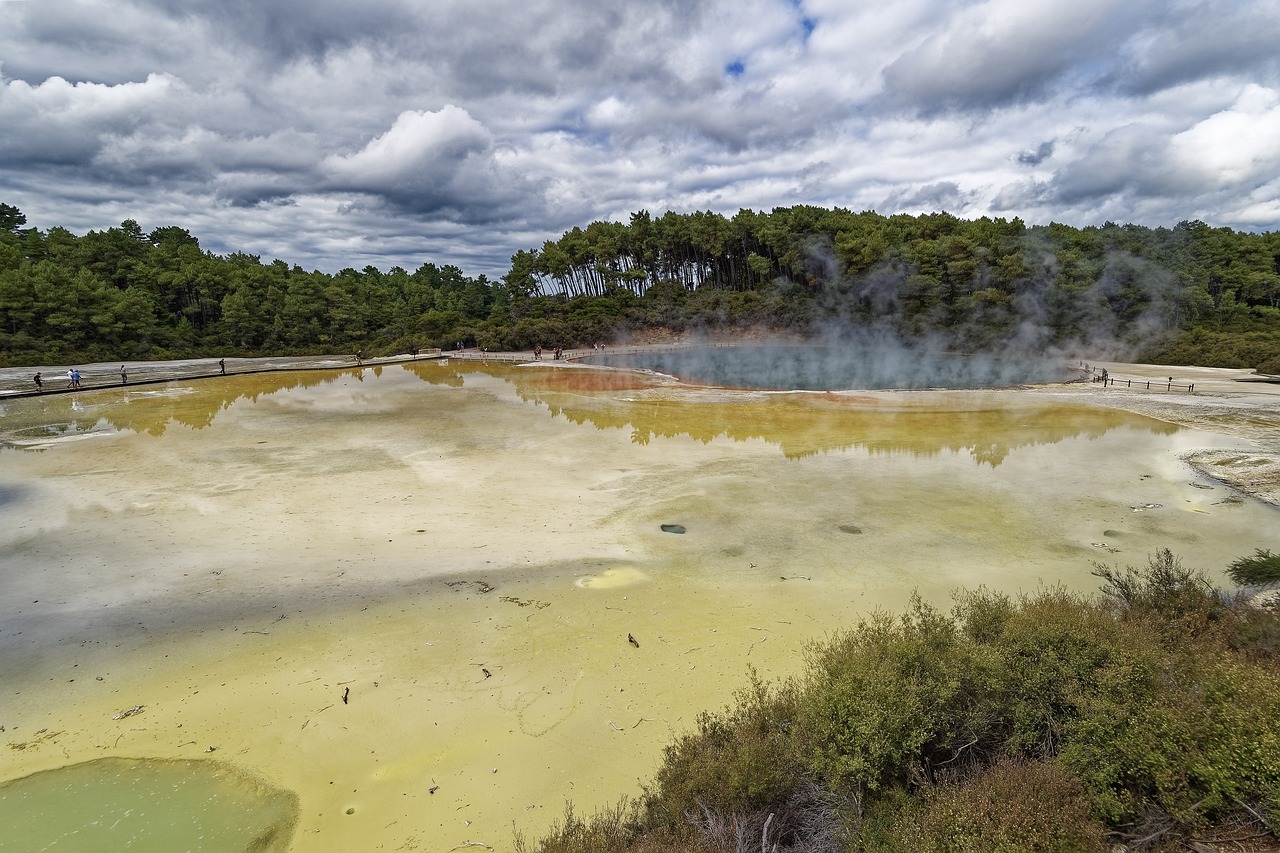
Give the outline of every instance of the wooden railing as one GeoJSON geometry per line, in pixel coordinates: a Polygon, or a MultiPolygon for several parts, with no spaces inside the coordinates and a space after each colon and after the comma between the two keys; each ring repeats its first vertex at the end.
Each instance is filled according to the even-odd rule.
{"type": "Polygon", "coordinates": [[[1194,393],[1194,382],[1186,384],[1175,382],[1173,377],[1164,380],[1145,378],[1131,378],[1115,376],[1104,369],[1094,368],[1092,372],[1093,381],[1103,383],[1104,387],[1119,387],[1130,389],[1194,393]]]}

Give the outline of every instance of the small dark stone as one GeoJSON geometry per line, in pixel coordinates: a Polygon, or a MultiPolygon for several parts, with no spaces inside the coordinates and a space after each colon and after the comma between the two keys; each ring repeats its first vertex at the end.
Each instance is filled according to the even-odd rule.
{"type": "Polygon", "coordinates": [[[686,532],[686,528],[682,525],[676,524],[664,524],[660,526],[663,532],[677,534],[683,534],[686,532]]]}
{"type": "Polygon", "coordinates": [[[838,529],[842,532],[848,534],[862,534],[863,532],[862,528],[854,525],[840,525],[838,529]]]}

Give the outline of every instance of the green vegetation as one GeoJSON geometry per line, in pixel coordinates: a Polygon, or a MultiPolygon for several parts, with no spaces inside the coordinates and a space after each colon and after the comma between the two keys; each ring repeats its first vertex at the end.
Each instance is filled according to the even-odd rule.
{"type": "Polygon", "coordinates": [[[774,686],[753,679],[728,708],[699,716],[695,728],[668,746],[656,776],[640,798],[583,820],[570,811],[540,842],[516,841],[520,853],[783,850],[829,851],[1103,851],[1120,842],[1129,850],[1211,849],[1203,845],[1234,840],[1275,844],[1280,816],[1280,617],[1223,594],[1164,550],[1141,569],[1097,568],[1104,594],[1090,599],[1051,589],[1015,600],[989,591],[963,592],[949,615],[918,601],[905,615],[877,614],[808,650],[804,673],[774,686]]]}
{"type": "Polygon", "coordinates": [[[78,237],[64,228],[28,229],[24,213],[0,204],[0,365],[221,354],[260,355],[357,351],[375,354],[464,342],[493,349],[588,345],[642,330],[766,330],[811,336],[835,328],[867,328],[960,351],[1072,349],[1157,362],[1280,370],[1280,233],[1252,234],[1185,221],[1170,229],[1108,223],[1099,227],[1027,226],[1016,218],[963,220],[945,213],[910,216],[799,206],[764,212],[632,214],[629,222],[595,222],[512,256],[510,270],[498,281],[469,277],[456,267],[425,263],[416,270],[345,269],[333,275],[239,253],[221,256],[202,250],[197,237],[175,225],[144,232],[135,220],[78,237]]]}
{"type": "Polygon", "coordinates": [[[1252,586],[1280,584],[1280,556],[1264,549],[1258,549],[1253,556],[1240,558],[1232,562],[1226,571],[1235,583],[1241,586],[1252,586]]]}

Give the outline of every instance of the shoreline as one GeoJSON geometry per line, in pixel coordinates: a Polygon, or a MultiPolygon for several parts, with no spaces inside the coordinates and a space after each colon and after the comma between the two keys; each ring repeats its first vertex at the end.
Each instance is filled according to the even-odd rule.
{"type": "Polygon", "coordinates": [[[1106,369],[1114,378],[1194,384],[1194,393],[1154,389],[1150,391],[1092,384],[1036,388],[1034,392],[1080,399],[1091,404],[1119,409],[1205,433],[1216,433],[1244,440],[1253,445],[1252,451],[1210,443],[1183,452],[1180,458],[1195,471],[1249,497],[1280,508],[1280,384],[1258,379],[1255,371],[1244,369],[1190,367],[1101,361],[1093,366],[1106,369]]]}

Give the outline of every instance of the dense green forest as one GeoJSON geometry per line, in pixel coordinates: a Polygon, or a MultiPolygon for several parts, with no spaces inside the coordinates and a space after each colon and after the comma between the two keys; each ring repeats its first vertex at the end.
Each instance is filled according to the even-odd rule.
{"type": "Polygon", "coordinates": [[[622,339],[641,330],[733,332],[749,329],[812,337],[868,328],[955,351],[1014,350],[1280,371],[1280,232],[1253,234],[1186,221],[1170,229],[1108,223],[1099,227],[1027,226],[1017,218],[964,220],[946,213],[912,216],[795,206],[769,212],[632,214],[628,223],[597,221],[512,256],[510,270],[498,281],[427,262],[415,270],[344,269],[333,275],[241,253],[222,256],[201,249],[198,237],[175,225],[144,231],[136,221],[78,236],[63,228],[27,228],[23,212],[0,203],[0,364],[167,358],[203,355],[274,355],[363,351],[376,355],[463,342],[493,350],[582,345],[622,339]]]}
{"type": "Polygon", "coordinates": [[[585,818],[571,811],[540,841],[517,840],[516,850],[544,853],[662,853],[666,851],[852,853],[988,853],[1144,851],[1276,850],[1280,812],[1280,615],[1218,590],[1165,550],[1141,569],[1097,566],[1103,594],[1086,598],[1050,588],[1017,600],[985,590],[961,593],[951,614],[919,602],[900,616],[881,613],[809,648],[804,673],[777,685],[754,681],[720,712],[700,714],[694,729],[675,738],[642,796],[585,818]]]}

